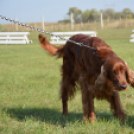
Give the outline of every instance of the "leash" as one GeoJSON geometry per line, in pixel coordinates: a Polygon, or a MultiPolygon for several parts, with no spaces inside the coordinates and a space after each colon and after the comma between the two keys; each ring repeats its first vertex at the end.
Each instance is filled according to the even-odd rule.
{"type": "Polygon", "coordinates": [[[80,46],[86,47],[91,49],[96,50],[95,48],[84,44],[81,42],[77,42],[73,40],[67,39],[58,35],[50,33],[51,32],[47,32],[32,26],[28,25],[27,25],[24,23],[17,21],[14,20],[1,15],[0,14],[0,18],[5,20],[8,21],[13,22],[11,23],[17,24],[22,26],[27,27],[33,30],[43,33],[48,34],[48,35],[56,37],[61,39],[62,40],[63,40],[76,44],[80,46]]]}
{"type": "MultiPolygon", "coordinates": [[[[1,15],[0,14],[0,18],[4,20],[12,22],[12,23],[27,27],[33,30],[43,33],[48,34],[48,35],[56,37],[62,39],[60,40],[64,40],[75,44],[81,47],[84,46],[82,47],[87,47],[88,48],[96,51],[97,50],[93,47],[86,45],[81,42],[77,42],[73,40],[67,39],[58,35],[50,33],[51,32],[47,32],[32,26],[28,25],[27,25],[24,23],[17,21],[14,20],[1,15]]],[[[133,80],[134,80],[134,78],[130,76],[133,80]]]]}

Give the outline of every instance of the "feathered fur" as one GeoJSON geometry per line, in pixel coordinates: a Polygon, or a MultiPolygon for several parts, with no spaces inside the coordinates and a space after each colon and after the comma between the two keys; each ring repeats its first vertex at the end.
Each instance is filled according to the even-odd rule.
{"type": "Polygon", "coordinates": [[[112,50],[110,46],[106,44],[103,40],[97,37],[90,37],[86,35],[80,34],[78,34],[73,36],[69,39],[76,41],[77,42],[85,43],[84,44],[92,47],[95,49],[90,49],[86,47],[81,47],[75,44],[68,42],[66,42],[66,44],[59,47],[55,46],[47,41],[45,37],[43,35],[39,35],[39,40],[43,49],[47,50],[49,53],[51,55],[63,58],[62,73],[61,90],[60,90],[63,108],[63,114],[69,115],[68,114],[68,98],[74,96],[74,95],[76,91],[76,83],[80,84],[82,96],[83,110],[83,119],[84,121],[87,117],[90,121],[94,121],[95,119],[94,102],[94,98],[107,100],[109,102],[114,115],[123,121],[125,121],[126,115],[123,109],[122,109],[119,96],[118,91],[126,90],[128,86],[128,82],[133,88],[134,86],[134,72],[130,70],[126,64],[122,59],[118,57],[116,53],[112,50]]]}

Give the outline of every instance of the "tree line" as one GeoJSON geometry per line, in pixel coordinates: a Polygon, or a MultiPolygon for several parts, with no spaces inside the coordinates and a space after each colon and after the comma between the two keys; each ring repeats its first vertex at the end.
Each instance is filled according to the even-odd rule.
{"type": "Polygon", "coordinates": [[[109,19],[107,20],[112,19],[130,19],[134,18],[134,13],[130,10],[132,9],[126,8],[124,9],[120,12],[115,12],[114,9],[110,8],[108,8],[105,10],[101,10],[99,11],[96,9],[95,8],[90,10],[88,9],[84,11],[81,11],[83,10],[76,8],[78,7],[73,7],[69,8],[69,11],[68,11],[66,19],[58,21],[64,23],[68,23],[70,22],[70,18],[71,14],[73,15],[73,19],[75,23],[85,22],[94,21],[99,21],[100,19],[100,14],[102,13],[103,15],[103,19],[109,19]]]}

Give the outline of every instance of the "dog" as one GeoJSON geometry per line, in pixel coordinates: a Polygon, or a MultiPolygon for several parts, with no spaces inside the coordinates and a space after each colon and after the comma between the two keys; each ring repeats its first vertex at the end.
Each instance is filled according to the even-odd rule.
{"type": "Polygon", "coordinates": [[[76,83],[80,85],[82,95],[83,113],[83,121],[89,120],[89,122],[93,122],[96,119],[94,107],[94,97],[100,100],[104,99],[108,101],[115,117],[119,118],[123,122],[125,123],[126,115],[121,105],[119,94],[118,92],[123,90],[127,90],[129,83],[134,88],[134,73],[128,66],[125,61],[118,57],[116,53],[112,50],[110,46],[106,44],[103,40],[97,37],[91,37],[87,35],[81,34],[77,34],[69,38],[71,40],[82,43],[92,48],[88,48],[84,46],[80,46],[71,42],[67,41],[65,45],[59,46],[59,47],[52,44],[40,33],[38,37],[42,48],[48,51],[50,55],[55,56],[59,58],[63,58],[62,72],[62,76],[60,94],[62,100],[63,112],[64,115],[68,115],[68,100],[74,96],[77,89],[76,83]]]}

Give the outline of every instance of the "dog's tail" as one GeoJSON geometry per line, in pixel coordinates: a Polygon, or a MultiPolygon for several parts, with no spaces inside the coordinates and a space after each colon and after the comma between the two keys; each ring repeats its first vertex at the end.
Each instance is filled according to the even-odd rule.
{"type": "Polygon", "coordinates": [[[41,44],[41,46],[43,49],[48,51],[50,55],[55,56],[59,57],[57,58],[63,57],[64,51],[64,46],[66,45],[59,46],[59,47],[52,44],[48,41],[47,40],[42,34],[41,35],[40,33],[38,37],[41,44]]]}

